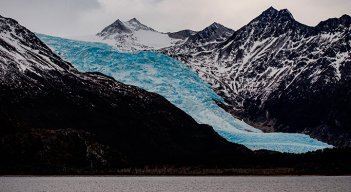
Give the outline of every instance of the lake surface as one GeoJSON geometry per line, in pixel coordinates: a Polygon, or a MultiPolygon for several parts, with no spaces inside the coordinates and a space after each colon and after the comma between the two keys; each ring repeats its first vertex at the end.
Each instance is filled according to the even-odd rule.
{"type": "Polygon", "coordinates": [[[0,192],[74,192],[78,191],[91,192],[113,192],[117,191],[126,192],[160,191],[175,192],[192,192],[196,191],[205,192],[214,192],[218,191],[229,192],[318,192],[347,192],[351,191],[351,176],[333,177],[257,177],[253,177],[248,177],[0,177],[0,192]]]}

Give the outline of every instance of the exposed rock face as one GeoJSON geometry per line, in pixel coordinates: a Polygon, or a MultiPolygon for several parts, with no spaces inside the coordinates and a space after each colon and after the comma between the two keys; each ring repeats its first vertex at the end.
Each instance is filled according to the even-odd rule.
{"type": "Polygon", "coordinates": [[[189,37],[189,38],[186,43],[189,44],[194,44],[198,46],[202,46],[205,44],[220,42],[225,40],[233,34],[234,32],[233,30],[226,27],[218,23],[214,22],[214,23],[207,27],[201,31],[189,37]]]}
{"type": "Polygon", "coordinates": [[[99,33],[96,35],[102,37],[107,38],[113,35],[127,33],[133,33],[133,31],[145,30],[148,31],[155,31],[155,30],[141,23],[135,18],[132,19],[126,22],[123,22],[118,19],[113,23],[105,28],[99,33]]]}
{"type": "Polygon", "coordinates": [[[157,51],[161,52],[185,62],[190,61],[190,57],[195,58],[204,54],[208,54],[208,51],[213,49],[219,45],[225,42],[228,38],[232,36],[234,32],[234,30],[228,28],[218,23],[214,22],[214,23],[204,29],[189,36],[188,35],[185,42],[169,47],[160,49],[157,51]]]}
{"type": "Polygon", "coordinates": [[[168,33],[169,37],[176,39],[180,39],[185,40],[191,36],[197,33],[196,31],[188,30],[183,30],[176,32],[168,33]]]}
{"type": "Polygon", "coordinates": [[[113,23],[105,28],[99,33],[96,35],[107,38],[108,37],[114,34],[131,33],[132,33],[132,30],[127,27],[123,22],[118,19],[113,23]]]}
{"type": "Polygon", "coordinates": [[[181,45],[161,50],[161,51],[186,63],[200,75],[202,79],[210,83],[216,92],[225,98],[228,105],[222,105],[231,113],[255,126],[267,131],[300,132],[306,133],[316,138],[337,146],[351,146],[351,121],[348,117],[351,113],[350,88],[351,52],[351,18],[347,15],[322,22],[314,27],[304,25],[296,21],[288,10],[278,10],[270,8],[248,24],[235,32],[225,41],[221,43],[205,45],[181,45]]]}
{"type": "Polygon", "coordinates": [[[216,161],[217,158],[229,159],[235,162],[236,154],[250,154],[251,152],[245,147],[227,142],[215,133],[211,127],[197,124],[192,118],[174,106],[161,96],[136,87],[123,84],[111,78],[98,73],[80,73],[69,63],[64,61],[56,55],[31,32],[11,19],[0,17],[0,134],[1,170],[14,169],[21,171],[28,169],[61,170],[68,168],[116,168],[120,167],[156,164],[187,164],[216,161]]]}

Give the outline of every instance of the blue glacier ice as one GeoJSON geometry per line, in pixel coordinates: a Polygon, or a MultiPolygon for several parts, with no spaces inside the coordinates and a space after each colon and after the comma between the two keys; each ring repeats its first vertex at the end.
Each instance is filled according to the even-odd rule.
{"type": "Polygon", "coordinates": [[[242,144],[253,150],[265,149],[282,152],[293,153],[304,153],[310,151],[333,147],[327,144],[311,138],[307,135],[291,133],[265,133],[248,125],[242,121],[235,118],[218,106],[214,100],[223,101],[211,88],[208,84],[202,81],[195,72],[190,69],[184,64],[174,59],[162,54],[150,52],[120,53],[108,45],[100,43],[84,42],[66,39],[38,34],[39,38],[54,50],[58,54],[73,64],[79,71],[97,71],[113,77],[120,82],[137,86],[149,91],[158,93],[191,116],[199,123],[211,125],[219,135],[231,142],[242,144]]]}

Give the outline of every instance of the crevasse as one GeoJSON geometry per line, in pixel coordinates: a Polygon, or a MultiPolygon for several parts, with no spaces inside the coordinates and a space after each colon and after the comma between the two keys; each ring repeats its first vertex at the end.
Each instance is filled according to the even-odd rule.
{"type": "Polygon", "coordinates": [[[310,151],[333,147],[327,144],[311,138],[307,135],[291,133],[265,133],[235,118],[217,105],[215,100],[224,101],[211,88],[209,85],[201,80],[198,75],[182,63],[174,59],[162,54],[151,52],[121,53],[115,50],[111,46],[100,43],[83,42],[38,34],[39,38],[52,48],[55,52],[73,64],[79,71],[97,71],[113,77],[117,80],[127,84],[135,85],[151,92],[158,93],[191,116],[199,123],[211,125],[221,136],[231,142],[242,144],[253,150],[265,149],[282,152],[293,153],[304,153],[310,151]]]}

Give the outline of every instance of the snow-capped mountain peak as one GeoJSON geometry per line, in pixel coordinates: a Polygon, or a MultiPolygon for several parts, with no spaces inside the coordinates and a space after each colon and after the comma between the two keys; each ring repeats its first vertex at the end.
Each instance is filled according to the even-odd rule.
{"type": "Polygon", "coordinates": [[[99,33],[95,36],[86,38],[87,37],[73,37],[73,39],[87,41],[97,41],[101,42],[106,43],[113,46],[122,52],[126,52],[144,50],[154,50],[167,47],[184,42],[184,39],[180,38],[172,38],[170,34],[159,32],[148,26],[143,24],[137,19],[133,18],[128,21],[117,20],[113,23],[105,28],[99,33]]]}
{"type": "Polygon", "coordinates": [[[157,31],[155,30],[154,29],[143,24],[138,20],[135,18],[132,19],[126,22],[126,24],[131,30],[136,31],[142,30],[157,31]]]}
{"type": "Polygon", "coordinates": [[[135,18],[131,19],[131,20],[124,22],[118,19],[113,23],[110,25],[106,27],[99,33],[96,35],[102,37],[107,38],[110,36],[116,35],[127,34],[135,33],[137,31],[143,30],[148,31],[152,31],[157,32],[153,29],[143,24],[135,18]]]}
{"type": "Polygon", "coordinates": [[[125,23],[118,19],[113,23],[105,28],[99,33],[97,35],[105,38],[112,35],[117,34],[128,33],[132,33],[132,30],[128,27],[125,24],[125,23]]]}

